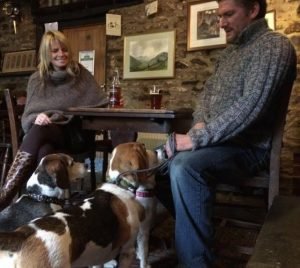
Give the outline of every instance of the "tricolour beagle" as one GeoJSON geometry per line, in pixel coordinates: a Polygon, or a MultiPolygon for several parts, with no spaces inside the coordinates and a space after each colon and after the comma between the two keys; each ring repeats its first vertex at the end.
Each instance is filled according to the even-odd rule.
{"type": "MultiPolygon", "coordinates": [[[[153,176],[148,177],[146,173],[129,173],[119,176],[124,171],[134,171],[138,169],[146,169],[156,163],[156,155],[146,151],[144,145],[139,143],[130,143],[117,146],[113,151],[108,173],[109,181],[98,188],[92,195],[76,205],[68,208],[64,208],[51,215],[36,219],[12,232],[0,232],[0,262],[3,267],[10,268],[10,267],[19,268],[29,267],[34,268],[62,268],[90,266],[103,264],[119,256],[119,267],[129,268],[135,256],[135,243],[138,242],[138,248],[145,248],[144,241],[143,224],[148,218],[144,213],[148,211],[136,200],[135,189],[153,187],[154,180],[153,176]],[[139,240],[137,238],[140,231],[139,240]],[[125,161],[124,156],[127,156],[125,161]]],[[[148,267],[146,257],[142,249],[142,253],[138,255],[141,260],[140,267],[144,268],[148,267]]]]}

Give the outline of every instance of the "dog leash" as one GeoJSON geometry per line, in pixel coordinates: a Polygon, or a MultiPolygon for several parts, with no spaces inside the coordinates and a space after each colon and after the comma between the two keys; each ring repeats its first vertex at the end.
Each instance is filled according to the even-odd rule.
{"type": "MultiPolygon", "coordinates": [[[[157,172],[162,172],[166,167],[171,162],[175,155],[177,151],[176,150],[176,136],[175,131],[168,136],[167,143],[168,143],[172,153],[172,157],[168,158],[165,150],[164,145],[162,145],[156,148],[163,148],[163,152],[165,155],[166,160],[159,164],[155,166],[150,168],[142,169],[131,170],[125,171],[119,174],[114,182],[115,184],[120,185],[122,184],[124,180],[123,179],[124,175],[132,174],[132,175],[136,176],[140,173],[146,173],[146,176],[149,177],[153,175],[157,172]]],[[[132,192],[134,187],[127,182],[126,186],[131,190],[132,190],[132,192]]]]}

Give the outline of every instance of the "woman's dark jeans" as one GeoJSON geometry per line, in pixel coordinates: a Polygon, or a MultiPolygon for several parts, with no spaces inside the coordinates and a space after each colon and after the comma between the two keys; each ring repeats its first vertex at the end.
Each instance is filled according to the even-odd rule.
{"type": "Polygon", "coordinates": [[[45,156],[49,154],[58,152],[62,152],[66,150],[65,145],[64,131],[64,127],[60,125],[55,124],[51,124],[44,126],[34,124],[30,129],[28,133],[25,135],[19,150],[29,153],[35,157],[38,163],[45,156]]]}

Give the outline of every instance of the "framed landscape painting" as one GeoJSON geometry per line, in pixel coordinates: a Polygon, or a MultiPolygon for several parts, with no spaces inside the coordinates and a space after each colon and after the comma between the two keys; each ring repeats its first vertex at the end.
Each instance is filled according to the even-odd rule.
{"type": "Polygon", "coordinates": [[[215,48],[222,47],[226,46],[226,35],[224,30],[219,27],[217,11],[218,7],[217,1],[198,1],[194,2],[188,2],[188,18],[187,41],[187,50],[190,51],[194,50],[215,48]]]}
{"type": "Polygon", "coordinates": [[[139,79],[162,78],[167,78],[174,77],[175,48],[175,30],[162,32],[144,34],[140,35],[126,36],[124,38],[124,46],[123,79],[139,79]]]}

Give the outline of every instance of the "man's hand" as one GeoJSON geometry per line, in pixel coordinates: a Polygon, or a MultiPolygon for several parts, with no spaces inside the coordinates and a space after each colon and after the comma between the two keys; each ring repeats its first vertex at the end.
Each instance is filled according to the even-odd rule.
{"type": "Polygon", "coordinates": [[[34,124],[41,125],[47,125],[51,123],[52,123],[48,116],[44,113],[39,113],[41,114],[37,114],[39,115],[37,116],[35,121],[34,124]]]}
{"type": "MultiPolygon", "coordinates": [[[[191,150],[192,148],[192,141],[189,135],[185,134],[175,134],[175,143],[176,151],[184,151],[191,150]]],[[[165,149],[169,159],[173,154],[168,140],[165,146],[165,149]]],[[[194,129],[200,129],[205,128],[205,123],[203,122],[198,122],[191,128],[194,129]]]]}
{"type": "MultiPolygon", "coordinates": [[[[192,148],[192,141],[189,135],[185,134],[175,134],[175,143],[176,151],[182,151],[191,150],[192,148]]],[[[165,146],[166,152],[168,156],[168,158],[172,157],[173,155],[169,142],[169,140],[168,140],[165,146]]]]}
{"type": "Polygon", "coordinates": [[[205,128],[205,123],[203,122],[199,122],[195,124],[192,128],[193,129],[200,129],[205,128]]]}

